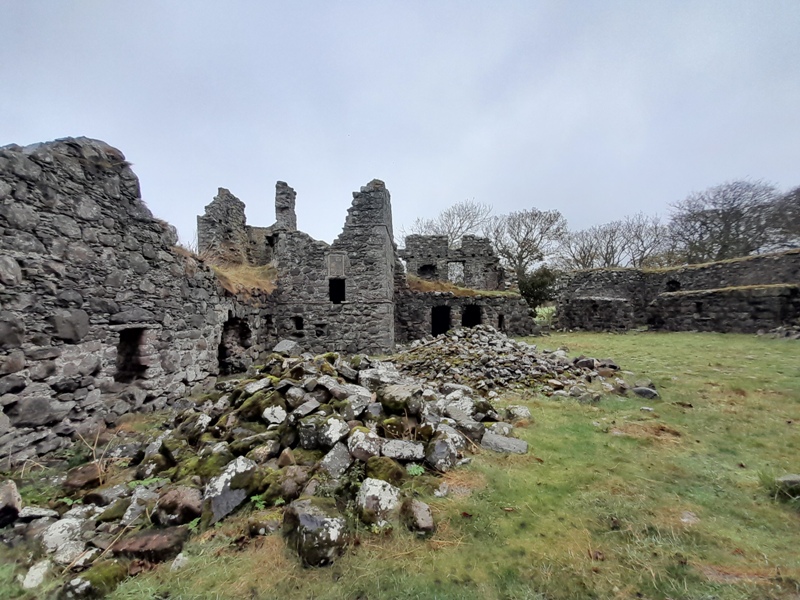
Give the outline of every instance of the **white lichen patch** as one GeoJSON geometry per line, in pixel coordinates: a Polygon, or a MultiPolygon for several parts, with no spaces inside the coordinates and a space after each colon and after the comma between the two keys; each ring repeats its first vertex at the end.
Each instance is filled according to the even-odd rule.
{"type": "Polygon", "coordinates": [[[400,500],[400,490],[387,482],[372,478],[368,478],[363,481],[355,502],[362,511],[367,510],[373,513],[380,519],[385,519],[394,511],[399,508],[400,500]]]}
{"type": "Polygon", "coordinates": [[[282,407],[278,406],[273,406],[265,409],[262,414],[262,419],[268,423],[278,425],[282,424],[286,419],[287,413],[282,407]]]}

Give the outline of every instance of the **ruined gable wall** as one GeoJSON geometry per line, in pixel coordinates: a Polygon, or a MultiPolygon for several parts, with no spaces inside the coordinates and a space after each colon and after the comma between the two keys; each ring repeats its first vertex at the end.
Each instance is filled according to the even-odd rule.
{"type": "Polygon", "coordinates": [[[278,288],[274,295],[278,307],[276,324],[279,336],[293,337],[306,349],[312,351],[335,350],[350,353],[362,352],[379,353],[391,352],[394,347],[394,305],[395,251],[393,246],[390,195],[382,182],[374,180],[354,194],[342,233],[330,246],[299,231],[276,232],[274,257],[278,272],[278,288]],[[340,302],[333,302],[330,279],[340,280],[345,298],[340,302]]]}
{"type": "Polygon", "coordinates": [[[447,236],[433,236],[411,235],[406,237],[404,249],[400,251],[402,258],[406,260],[408,272],[425,279],[447,281],[449,276],[449,262],[463,263],[463,281],[453,282],[472,289],[497,290],[504,286],[504,272],[488,238],[470,235],[464,235],[459,248],[449,248],[447,236]]]}
{"type": "Polygon", "coordinates": [[[26,147],[8,146],[0,149],[0,407],[0,466],[6,467],[66,445],[74,430],[101,418],[110,421],[125,412],[157,409],[213,381],[218,371],[218,348],[226,323],[232,318],[245,323],[253,335],[239,360],[250,362],[270,341],[263,333],[270,300],[262,297],[249,304],[223,292],[211,270],[172,249],[177,240],[174,228],[154,218],[141,200],[138,180],[119,151],[104,143],[80,137],[26,147]],[[121,348],[126,367],[121,373],[117,360],[121,348]]]}
{"type": "Polygon", "coordinates": [[[757,291],[744,289],[736,293],[716,293],[712,296],[718,318],[710,319],[700,313],[691,325],[685,316],[695,304],[676,292],[689,292],[800,283],[800,249],[788,252],[706,264],[659,270],[607,269],[580,271],[570,274],[562,285],[557,302],[557,320],[560,327],[598,330],[623,329],[651,324],[659,327],[668,315],[658,316],[658,306],[674,314],[682,314],[671,327],[684,327],[692,329],[706,329],[718,322],[716,331],[749,331],[753,329],[752,316],[737,326],[736,321],[742,321],[731,316],[731,324],[723,323],[725,314],[743,314],[742,299],[751,296],[753,307],[748,314],[758,314],[759,328],[774,327],[792,319],[791,301],[779,294],[771,296],[774,307],[767,316],[762,295],[757,291]],[[726,301],[731,304],[724,309],[726,301]]]}

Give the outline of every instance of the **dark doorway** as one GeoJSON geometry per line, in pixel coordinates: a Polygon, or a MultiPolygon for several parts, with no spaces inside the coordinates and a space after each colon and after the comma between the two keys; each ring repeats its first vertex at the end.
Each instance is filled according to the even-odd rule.
{"type": "Polygon", "coordinates": [[[680,290],[681,289],[681,285],[679,281],[673,279],[666,282],[666,291],[669,292],[676,292],[680,290]]]}
{"type": "Polygon", "coordinates": [[[498,317],[498,330],[504,333],[506,329],[505,324],[505,318],[504,314],[499,314],[498,317]]]}
{"type": "Polygon", "coordinates": [[[345,301],[346,290],[345,279],[337,278],[329,279],[329,297],[331,302],[335,304],[340,304],[345,301]]]}
{"type": "Polygon", "coordinates": [[[462,310],[462,318],[461,323],[463,327],[474,327],[482,323],[482,314],[481,307],[477,305],[465,305],[462,310]]]}
{"type": "Polygon", "coordinates": [[[435,265],[430,264],[426,264],[419,267],[418,272],[418,276],[423,279],[434,280],[437,278],[437,270],[435,265]]]}
{"type": "Polygon", "coordinates": [[[143,342],[145,330],[144,328],[129,328],[121,331],[117,348],[116,371],[114,377],[115,381],[122,383],[130,383],[136,380],[143,378],[147,367],[141,363],[141,346],[143,342]]]}
{"type": "Polygon", "coordinates": [[[431,331],[434,336],[447,332],[451,327],[451,310],[449,306],[437,306],[432,308],[431,317],[431,321],[432,327],[431,331]]]}
{"type": "Polygon", "coordinates": [[[231,317],[224,324],[220,343],[218,347],[218,362],[220,375],[228,375],[247,371],[250,362],[245,352],[251,346],[251,330],[247,323],[242,319],[231,317]]]}

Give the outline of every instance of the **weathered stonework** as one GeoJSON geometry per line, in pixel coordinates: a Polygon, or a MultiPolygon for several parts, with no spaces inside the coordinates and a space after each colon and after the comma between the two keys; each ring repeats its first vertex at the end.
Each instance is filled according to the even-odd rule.
{"type": "Polygon", "coordinates": [[[400,255],[406,262],[407,272],[423,279],[447,281],[472,289],[497,290],[504,288],[504,272],[488,238],[469,235],[464,235],[458,248],[449,247],[447,236],[408,235],[405,241],[406,248],[400,251],[400,255]]]}
{"type": "Polygon", "coordinates": [[[281,181],[276,186],[276,222],[270,227],[247,226],[243,203],[222,187],[197,222],[200,252],[222,262],[276,265],[278,288],[271,294],[253,291],[245,297],[228,293],[205,262],[178,248],[175,228],[153,217],[140,197],[139,182],[120,151],[98,140],[67,138],[50,143],[0,147],[0,468],[10,467],[67,445],[72,437],[103,422],[112,423],[123,413],[164,408],[189,394],[212,388],[217,376],[244,371],[283,338],[295,339],[304,352],[391,353],[397,340],[408,340],[431,333],[433,312],[443,303],[468,315],[466,326],[488,322],[514,334],[531,333],[533,322],[522,317],[520,297],[443,298],[409,293],[393,241],[390,195],[382,181],[374,180],[354,193],[342,233],[330,246],[296,229],[294,190],[281,181]]]}
{"type": "Polygon", "coordinates": [[[104,143],[84,138],[68,139],[25,147],[7,146],[0,149],[0,412],[0,466],[7,467],[65,445],[75,430],[100,419],[112,421],[122,413],[160,408],[213,382],[219,371],[219,354],[226,324],[239,319],[253,335],[230,348],[239,364],[249,364],[272,340],[261,334],[272,300],[264,296],[251,305],[224,292],[209,268],[174,251],[177,236],[173,227],[154,218],[141,200],[138,181],[121,152],[104,143]]]}
{"type": "Polygon", "coordinates": [[[272,294],[275,336],[296,339],[305,350],[316,352],[331,350],[347,353],[391,353],[396,342],[405,342],[462,325],[490,324],[512,335],[530,335],[535,330],[527,305],[519,296],[474,295],[467,298],[438,293],[417,293],[409,290],[399,256],[405,256],[411,273],[422,256],[429,261],[432,253],[441,251],[440,262],[444,270],[454,261],[462,265],[466,284],[478,289],[496,289],[503,281],[502,269],[487,239],[465,236],[459,249],[448,249],[445,236],[408,236],[406,250],[398,252],[394,246],[390,195],[383,182],[375,179],[354,195],[341,235],[330,245],[297,230],[294,215],[295,192],[281,181],[276,186],[276,223],[268,227],[253,227],[245,223],[243,203],[231,196],[218,196],[206,209],[206,215],[197,219],[205,233],[199,237],[199,251],[203,253],[219,248],[248,246],[247,259],[254,265],[273,263],[278,271],[276,291],[272,294]],[[236,227],[227,227],[215,220],[228,213],[236,216],[228,221],[236,227]],[[220,198],[228,203],[219,207],[220,198]],[[448,309],[448,318],[441,316],[448,309]]]}
{"type": "Polygon", "coordinates": [[[800,249],[787,252],[664,270],[609,269],[574,272],[564,284],[558,299],[556,311],[557,325],[563,328],[593,330],[622,330],[644,326],[675,331],[690,330],[749,333],[789,324],[800,318],[800,249]]]}

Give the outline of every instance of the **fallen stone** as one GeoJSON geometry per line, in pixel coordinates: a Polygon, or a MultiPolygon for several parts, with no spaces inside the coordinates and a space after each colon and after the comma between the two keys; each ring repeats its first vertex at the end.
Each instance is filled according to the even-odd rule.
{"type": "Polygon", "coordinates": [[[371,457],[380,455],[383,441],[378,435],[371,431],[363,428],[354,428],[350,433],[347,442],[348,449],[351,455],[358,460],[365,462],[371,457]]]}
{"type": "Polygon", "coordinates": [[[305,566],[322,566],[330,564],[343,553],[349,541],[346,531],[346,520],[340,516],[332,499],[314,498],[294,501],[285,509],[283,521],[283,533],[289,546],[296,552],[305,566]]]}
{"type": "Polygon", "coordinates": [[[169,526],[182,525],[190,522],[201,515],[202,509],[202,495],[199,489],[186,486],[179,486],[167,490],[161,494],[156,503],[154,515],[155,520],[162,525],[169,526]]]}
{"type": "Polygon", "coordinates": [[[634,387],[631,391],[636,395],[642,398],[647,399],[657,399],[660,397],[657,391],[649,387],[634,387]]]}
{"type": "Polygon", "coordinates": [[[432,534],[435,530],[435,525],[431,509],[427,504],[415,499],[406,499],[403,503],[401,509],[401,518],[405,526],[410,530],[422,536],[426,536],[432,534]]]}
{"type": "Polygon", "coordinates": [[[29,506],[22,508],[17,517],[18,521],[25,523],[40,519],[50,518],[57,519],[59,515],[55,510],[48,509],[42,507],[29,506]]]}
{"type": "Polygon", "coordinates": [[[425,455],[425,447],[422,443],[404,440],[386,440],[383,444],[381,452],[385,456],[400,461],[420,461],[424,459],[425,455]]]}
{"type": "Polygon", "coordinates": [[[164,529],[150,529],[139,532],[115,542],[110,548],[114,555],[146,560],[152,562],[162,562],[174,557],[179,554],[188,536],[188,530],[183,527],[171,527],[164,529]]]}
{"type": "Polygon", "coordinates": [[[789,497],[800,497],[800,474],[788,474],[780,477],[776,478],[775,482],[778,492],[789,497]]]}
{"type": "Polygon", "coordinates": [[[228,464],[220,475],[212,479],[206,487],[203,500],[210,506],[211,514],[210,524],[213,524],[231,513],[245,501],[248,496],[246,480],[257,468],[256,462],[241,456],[228,464]]]}
{"type": "Polygon", "coordinates": [[[16,486],[15,482],[11,480],[6,480],[0,487],[0,528],[15,521],[22,509],[22,500],[16,486]]]}
{"type": "Polygon", "coordinates": [[[126,526],[135,524],[149,508],[153,506],[158,498],[158,493],[146,487],[138,486],[134,491],[129,505],[120,521],[121,524],[126,526]]]}
{"type": "Polygon", "coordinates": [[[339,442],[327,453],[320,463],[320,469],[334,479],[340,478],[353,462],[353,458],[350,453],[347,446],[343,443],[339,442]]]}
{"type": "Polygon", "coordinates": [[[397,515],[400,507],[400,490],[386,481],[372,478],[365,478],[356,497],[356,504],[362,521],[368,524],[382,524],[391,520],[397,515]]]}
{"type": "Polygon", "coordinates": [[[288,357],[299,357],[302,353],[302,348],[299,343],[292,340],[284,339],[274,346],[273,352],[288,357]]]}
{"type": "Polygon", "coordinates": [[[75,491],[89,487],[94,487],[99,484],[102,473],[99,464],[92,462],[73,468],[67,473],[66,478],[62,486],[66,490],[71,491],[75,491]]]}
{"type": "Polygon", "coordinates": [[[41,544],[45,553],[51,555],[53,561],[59,565],[69,565],[79,557],[85,550],[85,544],[81,536],[81,529],[85,521],[81,519],[67,517],[53,523],[41,532],[41,544]]]}
{"type": "Polygon", "coordinates": [[[53,568],[53,564],[48,558],[37,562],[28,570],[22,583],[22,587],[27,590],[34,589],[40,586],[51,572],[53,568]]]}
{"type": "Polygon", "coordinates": [[[526,453],[528,449],[528,445],[525,441],[496,434],[490,432],[486,432],[481,441],[481,447],[497,452],[522,454],[526,453]]]}

